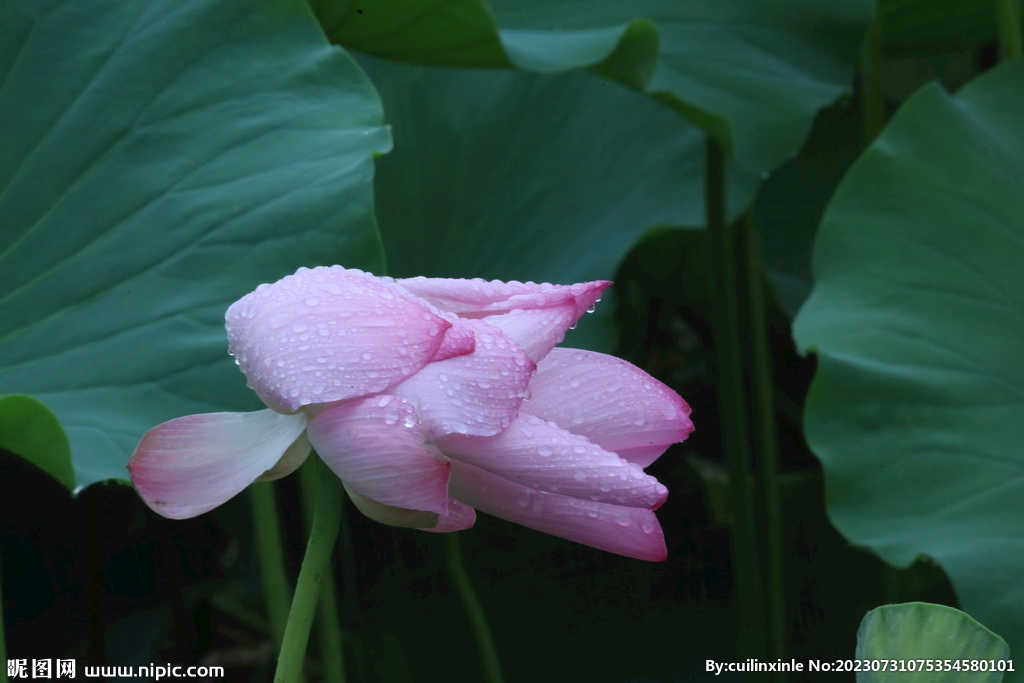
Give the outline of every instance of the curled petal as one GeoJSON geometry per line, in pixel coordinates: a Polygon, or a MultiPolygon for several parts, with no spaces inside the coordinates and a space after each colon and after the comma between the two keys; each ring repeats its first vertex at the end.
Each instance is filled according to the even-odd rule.
{"type": "Polygon", "coordinates": [[[626,506],[656,509],[662,505],[668,494],[667,489],[654,478],[644,473],[640,466],[627,462],[614,453],[602,449],[585,438],[568,432],[551,422],[546,422],[534,416],[522,415],[498,435],[487,437],[470,437],[454,434],[439,439],[436,444],[445,454],[527,487],[578,498],[626,506]]]}
{"type": "Polygon", "coordinates": [[[297,470],[305,462],[311,451],[311,446],[304,431],[287,450],[273,467],[257,477],[256,481],[271,481],[285,477],[297,470]]]}
{"type": "Polygon", "coordinates": [[[643,467],[652,463],[673,443],[685,440],[693,430],[689,405],[671,389],[630,363],[608,355],[572,349],[554,349],[539,365],[530,385],[531,398],[523,402],[521,411],[554,422],[564,429],[587,438],[599,446],[643,467]]]}
{"type": "Polygon", "coordinates": [[[215,413],[185,416],[156,426],[144,435],[128,463],[128,469],[134,486],[146,504],[160,515],[173,519],[185,519],[204,513],[226,502],[275,465],[295,442],[300,440],[307,423],[304,415],[284,416],[269,410],[247,413],[215,413]]]}
{"type": "Polygon", "coordinates": [[[463,323],[458,317],[451,314],[440,315],[452,324],[445,333],[444,339],[432,358],[431,362],[438,361],[474,352],[475,347],[475,336],[471,327],[463,323]]]}
{"type": "Polygon", "coordinates": [[[450,496],[449,495],[448,506],[448,514],[440,517],[437,524],[431,528],[420,527],[420,530],[433,532],[444,533],[464,530],[470,528],[475,524],[476,518],[475,510],[471,507],[450,496]]]}
{"type": "Polygon", "coordinates": [[[626,507],[584,500],[531,489],[462,462],[453,461],[450,488],[453,496],[479,510],[530,528],[607,551],[643,560],[662,561],[668,557],[662,530],[653,511],[642,508],[626,507]]]}
{"type": "Polygon", "coordinates": [[[568,285],[560,285],[497,281],[487,281],[480,279],[452,279],[417,277],[395,281],[400,285],[415,295],[426,299],[438,308],[465,317],[477,318],[518,309],[526,310],[547,307],[571,299],[576,307],[575,315],[577,319],[593,306],[611,282],[607,281],[598,281],[568,285]]]}
{"type": "Polygon", "coordinates": [[[473,353],[431,363],[413,377],[392,388],[390,392],[405,399],[416,408],[432,439],[452,433],[488,436],[496,434],[509,425],[515,417],[526,393],[530,378],[536,366],[522,350],[499,330],[479,320],[465,320],[461,323],[474,331],[476,342],[473,353]]]}
{"type": "Polygon", "coordinates": [[[301,270],[272,284],[262,285],[227,309],[226,323],[230,347],[249,383],[269,407],[279,412],[292,413],[307,405],[328,403],[378,393],[418,371],[434,357],[443,343],[451,324],[397,285],[365,273],[335,266],[301,270]]]}
{"type": "Polygon", "coordinates": [[[388,506],[446,514],[449,462],[426,437],[423,426],[412,407],[404,401],[393,396],[379,396],[346,402],[331,407],[309,420],[307,431],[310,442],[327,465],[353,490],[370,499],[388,506]]]}
{"type": "Polygon", "coordinates": [[[541,361],[557,344],[564,340],[566,333],[578,318],[576,304],[571,298],[559,303],[534,309],[517,309],[507,313],[484,317],[484,321],[500,329],[521,348],[535,362],[541,361]]]}
{"type": "Polygon", "coordinates": [[[398,527],[432,530],[438,523],[440,515],[436,512],[408,509],[386,505],[363,495],[343,482],[344,487],[354,505],[367,517],[381,523],[398,527]]]}

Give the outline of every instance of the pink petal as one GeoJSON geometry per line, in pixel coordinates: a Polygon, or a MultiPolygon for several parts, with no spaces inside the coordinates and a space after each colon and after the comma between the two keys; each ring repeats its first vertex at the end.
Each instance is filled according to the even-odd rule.
{"type": "Polygon", "coordinates": [[[652,511],[643,508],[625,507],[579,499],[530,489],[465,463],[453,460],[450,487],[453,496],[479,510],[527,527],[580,543],[626,556],[653,561],[663,561],[668,557],[660,524],[652,511]]]}
{"type": "Polygon", "coordinates": [[[448,506],[448,515],[441,516],[436,526],[429,528],[421,528],[421,530],[433,532],[444,533],[464,530],[470,528],[475,524],[476,518],[475,510],[471,507],[450,496],[449,495],[448,506]]]}
{"type": "Polygon", "coordinates": [[[431,359],[432,362],[470,353],[475,349],[475,336],[471,327],[464,324],[458,317],[451,314],[440,314],[453,325],[445,333],[444,339],[437,351],[431,359]]]}
{"type": "Polygon", "coordinates": [[[648,466],[672,444],[686,439],[694,429],[689,417],[691,410],[685,401],[669,388],[632,364],[608,355],[572,349],[554,349],[539,365],[530,385],[531,398],[523,402],[521,411],[556,423],[564,429],[587,438],[599,446],[643,467],[648,466]]]}
{"type": "Polygon", "coordinates": [[[509,425],[515,417],[525,394],[535,365],[517,345],[496,328],[479,320],[465,320],[461,322],[475,332],[476,344],[473,353],[431,363],[417,374],[390,390],[394,395],[404,398],[416,408],[432,438],[452,433],[488,436],[496,434],[509,425]]]}
{"type": "Polygon", "coordinates": [[[451,325],[396,284],[359,271],[335,266],[301,270],[272,284],[261,286],[228,308],[226,319],[230,347],[251,385],[267,405],[279,412],[292,413],[307,405],[329,403],[379,392],[419,371],[438,352],[451,325]]]}
{"type": "Polygon", "coordinates": [[[144,435],[128,463],[130,477],[138,493],[150,508],[166,518],[181,519],[193,517],[219,506],[240,492],[265,472],[272,469],[290,447],[301,438],[306,425],[305,415],[285,416],[269,410],[247,413],[215,413],[185,416],[156,426],[144,435]]]}
{"type": "Polygon", "coordinates": [[[566,333],[578,319],[576,303],[570,298],[560,303],[540,308],[526,309],[517,309],[507,313],[484,317],[484,321],[500,329],[519,346],[535,362],[541,361],[557,344],[564,340],[566,333]]]}
{"type": "Polygon", "coordinates": [[[286,450],[276,464],[258,477],[255,481],[273,481],[289,475],[295,471],[305,462],[311,451],[311,446],[304,431],[286,450]]]}
{"type": "Polygon", "coordinates": [[[575,302],[577,319],[600,299],[601,293],[612,283],[608,281],[598,281],[568,285],[562,285],[495,281],[417,277],[408,279],[398,279],[397,283],[415,295],[425,298],[438,308],[465,317],[481,317],[496,313],[503,313],[518,309],[529,309],[546,307],[571,299],[575,302]]]}
{"type": "Polygon", "coordinates": [[[353,503],[365,516],[378,522],[391,526],[432,530],[438,523],[440,516],[437,512],[407,509],[386,505],[367,497],[343,483],[345,489],[353,503]]]}
{"type": "Polygon", "coordinates": [[[439,439],[436,444],[445,454],[527,487],[578,498],[625,506],[656,509],[662,505],[669,491],[654,478],[643,473],[640,466],[627,462],[614,453],[603,450],[583,437],[571,434],[551,422],[546,422],[534,416],[521,415],[506,429],[497,435],[489,437],[476,437],[453,434],[439,439]]]}
{"type": "Polygon", "coordinates": [[[373,500],[394,507],[435,512],[441,514],[447,514],[447,489],[449,462],[424,435],[423,426],[412,407],[404,401],[393,396],[379,396],[351,401],[330,407],[309,420],[307,431],[310,442],[320,456],[348,487],[373,500]]]}

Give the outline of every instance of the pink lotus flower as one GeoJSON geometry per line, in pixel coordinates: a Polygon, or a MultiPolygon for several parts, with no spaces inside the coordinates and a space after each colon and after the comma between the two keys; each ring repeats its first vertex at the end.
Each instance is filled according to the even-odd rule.
{"type": "Polygon", "coordinates": [[[554,347],[610,283],[594,282],[569,286],[496,281],[417,278],[397,281],[335,266],[304,269],[271,285],[263,285],[231,306],[226,316],[231,353],[268,409],[250,413],[217,413],[186,416],[161,424],[143,436],[127,467],[141,498],[157,513],[177,520],[201,514],[229,500],[254,481],[276,479],[294,471],[314,449],[341,480],[354,503],[365,515],[387,524],[446,532],[472,527],[476,509],[548,533],[624,555],[649,560],[664,560],[667,549],[654,511],[664,502],[668,489],[642,471],[675,442],[685,439],[692,430],[687,404],[670,389],[631,364],[603,354],[554,347]]]}

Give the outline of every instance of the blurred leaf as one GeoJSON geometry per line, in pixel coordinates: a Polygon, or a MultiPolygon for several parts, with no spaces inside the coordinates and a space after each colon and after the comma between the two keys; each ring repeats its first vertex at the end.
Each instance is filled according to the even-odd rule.
{"type": "MultiPolygon", "coordinates": [[[[389,149],[378,98],[359,68],[341,50],[328,45],[306,4],[298,0],[265,0],[249,3],[208,0],[155,4],[141,1],[44,2],[10,0],[0,6],[0,223],[0,388],[36,396],[60,418],[71,444],[77,486],[126,475],[124,465],[144,430],[187,412],[254,409],[260,405],[227,357],[222,315],[228,305],[260,283],[280,278],[301,265],[336,262],[367,268],[382,267],[379,239],[372,214],[372,154],[389,149]]],[[[52,445],[45,457],[60,459],[52,445]]]]}
{"type": "Polygon", "coordinates": [[[846,101],[821,111],[807,140],[796,158],[784,164],[763,183],[754,207],[754,217],[762,239],[762,255],[768,279],[783,310],[792,318],[811,291],[811,256],[814,237],[829,200],[844,174],[857,157],[861,147],[861,112],[846,101]]]}
{"type": "Polygon", "coordinates": [[[492,0],[489,6],[484,0],[359,2],[344,0],[317,0],[313,3],[329,37],[336,42],[388,58],[452,66],[515,66],[524,70],[550,74],[585,67],[661,99],[720,140],[746,170],[757,174],[769,171],[796,154],[817,112],[850,87],[859,44],[874,7],[872,0],[722,0],[712,3],[695,0],[644,0],[636,3],[613,0],[492,0]]]}
{"type": "Polygon", "coordinates": [[[933,558],[946,569],[964,609],[1016,647],[1024,647],[1024,475],[1024,276],[1024,59],[999,66],[968,84],[954,98],[933,83],[906,101],[879,139],[856,162],[839,187],[822,222],[814,254],[815,289],[795,322],[796,338],[803,347],[818,350],[819,364],[806,409],[807,439],[826,469],[830,515],[839,530],[857,545],[870,547],[893,565],[905,566],[921,553],[933,558]]]}
{"type": "Polygon", "coordinates": [[[498,37],[498,29],[486,0],[399,0],[363,2],[356,0],[310,0],[310,4],[331,41],[388,58],[427,64],[454,66],[512,67],[498,37]]]}
{"type": "MultiPolygon", "coordinates": [[[[886,660],[902,662],[909,660],[1009,660],[1010,651],[1004,640],[961,611],[947,606],[919,602],[882,606],[869,612],[864,618],[858,630],[856,660],[886,660]]],[[[968,670],[930,671],[926,667],[914,672],[896,670],[880,671],[862,671],[857,673],[857,683],[999,683],[1003,678],[1003,673],[998,671],[970,671],[968,662],[968,670]]]]}
{"type": "Polygon", "coordinates": [[[994,9],[992,1],[964,0],[880,0],[879,11],[881,22],[883,51],[889,56],[948,54],[976,49],[987,42],[995,40],[997,35],[994,9]]]}
{"type": "MultiPolygon", "coordinates": [[[[395,138],[395,153],[379,160],[376,184],[378,215],[388,256],[390,274],[396,276],[475,277],[568,283],[612,278],[621,259],[643,232],[653,225],[703,226],[703,133],[668,110],[631,91],[582,72],[549,77],[507,71],[461,70],[406,65],[367,58],[361,61],[379,89],[395,138]]],[[[607,301],[568,336],[567,343],[609,350],[612,306],[607,301]]],[[[760,179],[734,170],[730,173],[732,215],[738,215],[750,203],[760,179]]]]}
{"type": "Polygon", "coordinates": [[[32,397],[20,395],[0,396],[0,447],[21,456],[44,471],[70,490],[75,488],[75,478],[68,440],[56,416],[44,405],[32,397]]]}

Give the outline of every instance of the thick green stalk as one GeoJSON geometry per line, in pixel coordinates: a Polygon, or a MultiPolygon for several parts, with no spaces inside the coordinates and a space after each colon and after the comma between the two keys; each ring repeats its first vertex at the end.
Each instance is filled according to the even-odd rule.
{"type": "Polygon", "coordinates": [[[881,83],[884,60],[883,60],[881,40],[881,20],[876,6],[876,16],[869,25],[860,49],[859,62],[861,109],[863,118],[862,133],[864,146],[869,145],[881,132],[885,123],[885,107],[881,83]]]}
{"type": "Polygon", "coordinates": [[[280,650],[288,617],[290,598],[290,589],[284,563],[284,556],[279,523],[279,516],[273,482],[255,482],[248,488],[253,517],[254,533],[264,598],[273,639],[277,650],[280,650]]]}
{"type": "MultiPolygon", "coordinates": [[[[343,637],[338,613],[337,598],[332,567],[328,563],[323,576],[317,613],[319,641],[323,667],[323,680],[327,683],[345,683],[346,679],[342,641],[343,637]]],[[[299,470],[301,496],[307,535],[311,533],[316,508],[318,459],[314,456],[307,459],[299,470]]]]}
{"type": "Polygon", "coordinates": [[[739,292],[734,235],[727,222],[726,205],[725,154],[720,144],[708,135],[706,151],[706,219],[713,277],[712,290],[714,317],[712,321],[716,362],[718,404],[721,417],[722,440],[731,482],[731,500],[734,517],[732,539],[734,599],[738,607],[741,627],[739,656],[764,658],[767,653],[765,630],[767,625],[755,513],[747,391],[744,379],[743,331],[740,317],[739,292]]]}
{"type": "MultiPolygon", "coordinates": [[[[777,423],[774,401],[774,382],[765,303],[764,272],[760,241],[752,216],[749,212],[741,221],[742,247],[744,254],[749,350],[755,462],[755,474],[761,499],[761,535],[763,540],[766,602],[767,607],[769,660],[787,659],[786,632],[787,623],[784,581],[784,544],[778,478],[779,468],[777,423]]],[[[785,680],[785,673],[777,673],[775,681],[785,680]]]]}
{"type": "Polygon", "coordinates": [[[274,681],[278,683],[296,683],[301,680],[304,660],[311,628],[318,602],[321,583],[328,568],[340,525],[340,511],[343,500],[341,481],[317,458],[319,469],[319,478],[314,519],[287,623],[274,681]]]}
{"type": "Polygon", "coordinates": [[[485,683],[503,683],[503,677],[497,652],[484,610],[474,591],[464,564],[457,531],[443,534],[444,538],[447,564],[450,577],[459,594],[461,600],[469,618],[471,627],[475,637],[485,683]]]}
{"type": "Polygon", "coordinates": [[[995,11],[1000,57],[1002,61],[1024,56],[1024,29],[1022,29],[1021,10],[1021,0],[995,0],[994,7],[995,11]]]}

